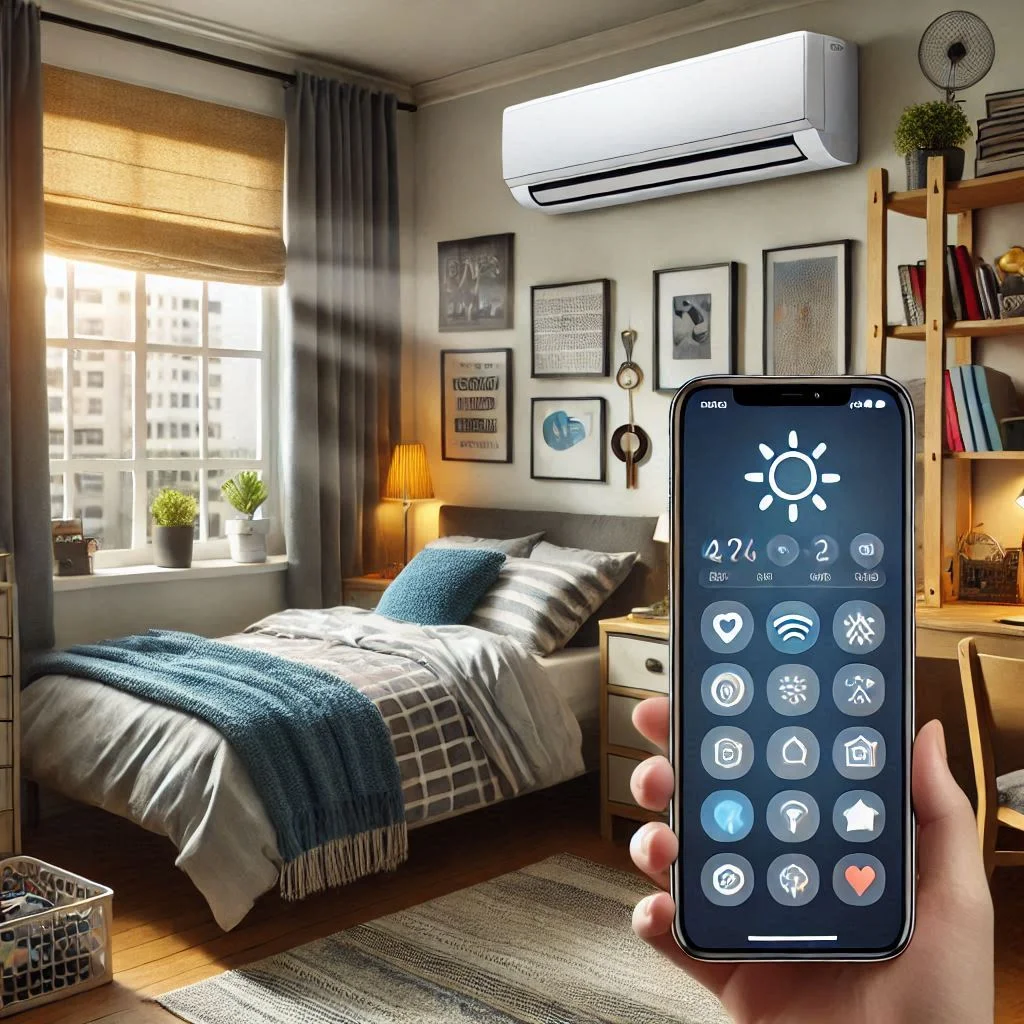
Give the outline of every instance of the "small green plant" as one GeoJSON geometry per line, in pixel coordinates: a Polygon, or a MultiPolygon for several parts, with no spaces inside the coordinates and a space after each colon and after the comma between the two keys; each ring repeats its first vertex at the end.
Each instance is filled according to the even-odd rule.
{"type": "Polygon", "coordinates": [[[254,515],[257,510],[268,498],[268,490],[256,471],[249,470],[240,472],[234,477],[226,481],[222,486],[221,490],[226,499],[237,511],[250,518],[254,515]]]}
{"type": "Polygon", "coordinates": [[[937,100],[908,106],[902,113],[895,132],[894,146],[897,153],[904,156],[916,150],[938,150],[960,147],[972,134],[972,128],[962,108],[958,104],[937,100]]]}
{"type": "Polygon", "coordinates": [[[163,527],[192,527],[198,513],[198,505],[196,499],[192,496],[170,488],[164,488],[158,493],[151,507],[151,514],[155,525],[163,527]]]}

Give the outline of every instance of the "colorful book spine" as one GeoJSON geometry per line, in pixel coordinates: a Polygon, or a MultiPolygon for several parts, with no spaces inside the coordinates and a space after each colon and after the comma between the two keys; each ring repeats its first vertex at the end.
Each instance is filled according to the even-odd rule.
{"type": "Polygon", "coordinates": [[[972,365],[956,367],[961,374],[971,430],[975,444],[975,451],[987,451],[992,450],[985,426],[976,380],[972,365]]]}
{"type": "Polygon", "coordinates": [[[984,315],[982,310],[970,253],[965,245],[956,245],[955,250],[955,256],[958,281],[963,301],[963,305],[966,319],[976,321],[984,319],[984,315]]]}
{"type": "Polygon", "coordinates": [[[995,414],[989,389],[985,366],[974,364],[972,368],[990,451],[1003,451],[1003,446],[998,423],[995,414]]]}
{"type": "Polygon", "coordinates": [[[911,281],[912,295],[914,300],[916,316],[913,324],[921,324],[925,322],[924,312],[926,308],[925,303],[925,283],[923,271],[920,266],[909,266],[909,270],[911,281]]]}
{"type": "Polygon", "coordinates": [[[946,289],[949,299],[952,317],[956,322],[966,319],[962,293],[960,289],[955,250],[955,246],[947,246],[945,259],[946,289]]]}
{"type": "Polygon", "coordinates": [[[906,265],[898,265],[898,272],[900,288],[904,311],[905,320],[908,325],[913,325],[917,323],[916,310],[910,278],[910,267],[906,265]]]}
{"type": "Polygon", "coordinates": [[[944,390],[945,422],[948,440],[946,445],[950,451],[965,451],[963,436],[960,429],[956,407],[949,370],[944,370],[944,390]]]}
{"type": "Polygon", "coordinates": [[[969,415],[963,379],[961,371],[962,367],[954,366],[949,371],[957,418],[965,451],[978,451],[975,440],[969,415]]]}

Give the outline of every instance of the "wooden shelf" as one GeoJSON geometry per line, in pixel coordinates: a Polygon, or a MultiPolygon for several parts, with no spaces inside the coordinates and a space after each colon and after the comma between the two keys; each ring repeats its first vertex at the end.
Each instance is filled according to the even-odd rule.
{"type": "Polygon", "coordinates": [[[928,607],[921,603],[916,606],[916,620],[918,627],[947,630],[967,635],[976,630],[983,629],[987,632],[1018,636],[1024,636],[1024,626],[1001,623],[999,619],[1007,616],[1024,617],[1024,604],[993,604],[977,602],[953,601],[938,607],[928,607]]]}
{"type": "Polygon", "coordinates": [[[966,451],[964,452],[945,452],[943,457],[959,460],[1009,461],[1024,461],[1024,451],[966,451]]]}
{"type": "MultiPolygon", "coordinates": [[[[1020,335],[1024,336],[1024,318],[1017,317],[997,320],[967,321],[957,321],[946,325],[945,334],[947,338],[966,337],[994,337],[1020,335]]],[[[898,339],[924,341],[926,336],[926,329],[924,325],[892,325],[888,328],[889,336],[898,339]]]]}
{"type": "MultiPolygon", "coordinates": [[[[946,184],[946,213],[951,214],[1024,202],[1024,171],[1015,171],[946,184]]],[[[887,197],[887,205],[890,210],[909,216],[926,218],[927,189],[918,190],[892,193],[887,197]]]]}

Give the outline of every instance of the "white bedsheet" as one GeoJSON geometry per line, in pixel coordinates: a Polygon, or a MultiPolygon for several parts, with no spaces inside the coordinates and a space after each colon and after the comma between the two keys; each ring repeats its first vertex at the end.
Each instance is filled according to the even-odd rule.
{"type": "Polygon", "coordinates": [[[564,649],[546,657],[534,656],[553,688],[566,702],[580,726],[582,737],[582,753],[587,770],[595,770],[599,764],[599,739],[600,651],[598,647],[564,649]]]}

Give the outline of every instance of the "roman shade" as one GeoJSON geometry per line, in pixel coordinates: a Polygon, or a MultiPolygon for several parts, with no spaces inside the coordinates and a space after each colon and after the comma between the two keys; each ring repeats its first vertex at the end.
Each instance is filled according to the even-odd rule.
{"type": "Polygon", "coordinates": [[[56,255],[175,276],[275,286],[284,281],[285,251],[283,233],[284,122],[279,119],[52,66],[44,66],[44,138],[45,248],[56,255]]]}

